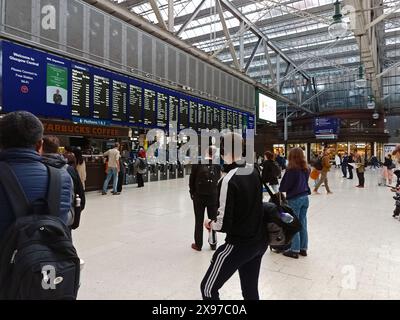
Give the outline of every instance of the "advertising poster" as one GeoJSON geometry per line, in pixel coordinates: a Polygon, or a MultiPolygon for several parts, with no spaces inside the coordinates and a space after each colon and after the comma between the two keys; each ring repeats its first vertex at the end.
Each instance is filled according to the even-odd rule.
{"type": "Polygon", "coordinates": [[[68,72],[67,68],[51,64],[47,64],[47,103],[52,104],[68,106],[68,72]]]}

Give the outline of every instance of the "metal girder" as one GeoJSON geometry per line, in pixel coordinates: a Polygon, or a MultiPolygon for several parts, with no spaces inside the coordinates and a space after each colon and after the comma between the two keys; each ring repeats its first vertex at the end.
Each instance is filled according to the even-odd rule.
{"type": "Polygon", "coordinates": [[[245,67],[245,71],[246,73],[249,68],[259,47],[261,43],[262,39],[261,37],[260,37],[254,48],[252,53],[248,60],[246,65],[245,67]]]}
{"type": "MultiPolygon", "coordinates": [[[[293,65],[294,68],[297,68],[296,64],[287,56],[282,51],[282,50],[269,40],[269,38],[261,31],[245,16],[234,6],[227,0],[220,0],[222,5],[234,16],[239,20],[244,22],[250,27],[250,31],[258,36],[265,41],[270,48],[277,53],[281,55],[282,59],[286,61],[289,64],[293,65]]],[[[303,70],[298,70],[299,72],[304,78],[308,79],[312,78],[303,70]]]]}
{"type": "Polygon", "coordinates": [[[267,64],[269,68],[270,73],[273,85],[277,84],[276,83],[276,76],[273,69],[272,62],[268,51],[268,47],[264,42],[264,47],[265,55],[267,63],[267,64]]]}
{"type": "Polygon", "coordinates": [[[284,84],[287,79],[285,79],[285,78],[289,72],[291,66],[292,65],[288,64],[284,74],[284,78],[280,83],[279,92],[281,93],[283,89],[284,84]]]}
{"type": "Polygon", "coordinates": [[[400,3],[399,3],[389,10],[388,12],[384,13],[374,20],[367,25],[365,27],[365,31],[367,31],[375,25],[387,18],[392,14],[396,12],[399,8],[400,10],[400,3]]]}
{"type": "Polygon", "coordinates": [[[173,33],[174,31],[175,23],[174,6],[174,0],[168,0],[168,30],[173,33]]]}
{"type": "Polygon", "coordinates": [[[216,0],[216,5],[217,9],[223,29],[226,38],[228,42],[229,49],[235,66],[239,71],[241,68],[238,61],[235,49],[232,42],[226,22],[224,17],[223,12],[221,5],[220,0],[216,0]]]}
{"type": "Polygon", "coordinates": [[[163,29],[168,30],[168,28],[163,18],[157,3],[156,4],[156,0],[149,0],[149,2],[157,18],[159,24],[163,29]]]}
{"type": "Polygon", "coordinates": [[[379,78],[385,75],[391,71],[392,70],[396,68],[400,67],[400,62],[396,62],[398,63],[395,63],[389,67],[387,68],[375,77],[377,77],[379,78]]]}
{"type": "Polygon", "coordinates": [[[179,36],[187,27],[196,17],[205,3],[206,1],[207,0],[202,0],[201,2],[194,11],[189,17],[183,24],[179,30],[176,34],[176,36],[179,36]]]}
{"type": "Polygon", "coordinates": [[[239,44],[240,62],[240,68],[241,70],[244,69],[244,34],[244,26],[245,26],[243,21],[241,21],[240,28],[241,31],[242,29],[239,39],[239,44]]]}

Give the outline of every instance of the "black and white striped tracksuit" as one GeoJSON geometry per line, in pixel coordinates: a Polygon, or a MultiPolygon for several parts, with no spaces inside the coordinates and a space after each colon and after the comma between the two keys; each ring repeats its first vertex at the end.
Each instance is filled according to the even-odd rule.
{"type": "Polygon", "coordinates": [[[258,282],[261,260],[267,248],[266,230],[263,226],[262,185],[259,173],[256,169],[252,169],[250,174],[243,175],[238,172],[240,166],[234,163],[227,168],[227,175],[219,182],[219,206],[217,219],[210,224],[213,230],[226,233],[226,243],[217,249],[213,257],[209,268],[201,284],[202,298],[215,300],[219,299],[219,290],[224,284],[235,272],[239,271],[242,291],[244,299],[259,300],[258,287],[258,282]]]}

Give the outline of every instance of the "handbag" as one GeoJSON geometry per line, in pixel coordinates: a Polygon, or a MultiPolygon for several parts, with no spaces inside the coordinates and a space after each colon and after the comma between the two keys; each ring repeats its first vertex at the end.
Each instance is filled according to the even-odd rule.
{"type": "Polygon", "coordinates": [[[310,178],[313,180],[317,180],[318,179],[320,175],[320,171],[318,171],[318,170],[314,168],[314,170],[313,168],[310,174],[310,178]]]}

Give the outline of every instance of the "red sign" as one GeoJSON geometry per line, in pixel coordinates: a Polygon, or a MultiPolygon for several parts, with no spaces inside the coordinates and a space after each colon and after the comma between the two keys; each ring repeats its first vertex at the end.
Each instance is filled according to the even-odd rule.
{"type": "Polygon", "coordinates": [[[21,86],[21,91],[24,95],[25,94],[29,93],[29,89],[26,85],[22,85],[24,86],[21,86]]]}

